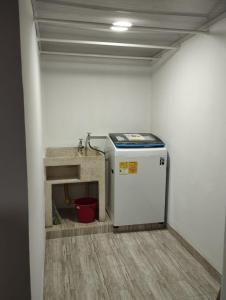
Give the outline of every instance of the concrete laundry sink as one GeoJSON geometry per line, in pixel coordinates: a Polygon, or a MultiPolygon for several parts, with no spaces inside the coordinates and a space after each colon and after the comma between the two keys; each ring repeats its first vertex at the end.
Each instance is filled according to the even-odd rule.
{"type": "Polygon", "coordinates": [[[81,155],[79,156],[86,157],[84,156],[92,157],[103,156],[103,154],[99,152],[92,149],[86,149],[88,150],[83,150],[82,153],[78,153],[81,155]]]}
{"type": "Polygon", "coordinates": [[[73,147],[62,147],[58,148],[47,148],[46,151],[46,158],[73,158],[79,155],[77,148],[73,147]]]}
{"type": "Polygon", "coordinates": [[[45,210],[46,222],[46,226],[52,226],[52,185],[57,184],[75,183],[90,182],[98,182],[99,202],[99,220],[104,222],[105,216],[105,155],[89,148],[86,152],[84,148],[82,153],[78,152],[78,147],[61,147],[59,148],[46,148],[46,154],[44,159],[45,179],[45,187],[46,205],[45,210]]]}
{"type": "Polygon", "coordinates": [[[79,152],[77,147],[62,147],[58,148],[47,148],[46,151],[45,162],[48,162],[48,160],[52,161],[53,160],[62,160],[69,159],[69,160],[77,158],[76,159],[87,157],[96,157],[103,156],[103,154],[97,151],[90,149],[86,149],[88,150],[83,149],[82,152],[79,152]]]}

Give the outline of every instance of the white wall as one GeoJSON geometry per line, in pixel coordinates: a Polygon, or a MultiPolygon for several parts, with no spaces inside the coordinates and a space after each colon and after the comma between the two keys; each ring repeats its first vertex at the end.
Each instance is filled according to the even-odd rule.
{"type": "Polygon", "coordinates": [[[94,134],[106,134],[110,132],[141,131],[148,131],[150,127],[150,66],[141,66],[128,63],[104,62],[88,60],[81,61],[59,57],[44,58],[42,62],[43,105],[44,117],[44,136],[45,146],[73,146],[77,145],[79,137],[85,137],[86,133],[90,131],[94,134]]]}
{"type": "Polygon", "coordinates": [[[169,201],[168,223],[199,251],[218,271],[222,271],[223,238],[226,195],[226,169],[225,164],[226,142],[226,53],[226,19],[211,27],[211,34],[194,37],[183,44],[176,54],[157,71],[152,77],[151,127],[153,132],[160,136],[167,143],[170,159],[170,178],[169,201]]]}
{"type": "Polygon", "coordinates": [[[19,0],[20,16],[21,45],[22,65],[22,70],[24,94],[25,117],[26,135],[27,162],[28,182],[29,212],[29,232],[30,254],[30,266],[31,286],[32,300],[39,300],[43,299],[43,286],[45,243],[44,216],[43,167],[42,160],[43,155],[42,134],[42,118],[40,82],[40,71],[38,51],[37,47],[35,30],[33,20],[30,0],[19,0]]]}

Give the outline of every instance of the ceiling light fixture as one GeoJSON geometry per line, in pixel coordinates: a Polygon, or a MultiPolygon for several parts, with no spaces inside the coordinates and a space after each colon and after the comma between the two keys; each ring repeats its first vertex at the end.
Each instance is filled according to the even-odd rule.
{"type": "Polygon", "coordinates": [[[127,21],[116,21],[115,23],[114,21],[112,25],[114,26],[123,27],[128,27],[126,28],[132,27],[132,23],[127,21]]]}
{"type": "Polygon", "coordinates": [[[113,31],[120,32],[124,32],[128,30],[128,27],[113,26],[111,26],[111,30],[113,31]]]}
{"type": "Polygon", "coordinates": [[[127,21],[115,21],[117,22],[113,22],[111,28],[112,31],[120,32],[124,32],[128,30],[132,25],[133,24],[127,21]]]}

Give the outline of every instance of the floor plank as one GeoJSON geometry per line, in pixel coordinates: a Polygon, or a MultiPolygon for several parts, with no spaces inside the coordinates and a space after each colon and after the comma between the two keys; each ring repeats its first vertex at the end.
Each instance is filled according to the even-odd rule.
{"type": "Polygon", "coordinates": [[[135,300],[199,300],[215,300],[220,285],[210,275],[178,241],[166,229],[147,232],[119,233],[108,233],[51,239],[47,240],[46,247],[45,280],[44,300],[59,300],[63,299],[70,300],[96,300],[114,300],[118,299],[135,300]]]}

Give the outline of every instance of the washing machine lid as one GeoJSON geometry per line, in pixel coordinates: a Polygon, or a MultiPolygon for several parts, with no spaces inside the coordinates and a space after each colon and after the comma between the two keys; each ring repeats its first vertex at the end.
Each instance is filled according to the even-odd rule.
{"type": "Polygon", "coordinates": [[[117,148],[151,148],[164,147],[165,145],[158,137],[150,133],[110,133],[109,135],[112,141],[117,148]]]}

